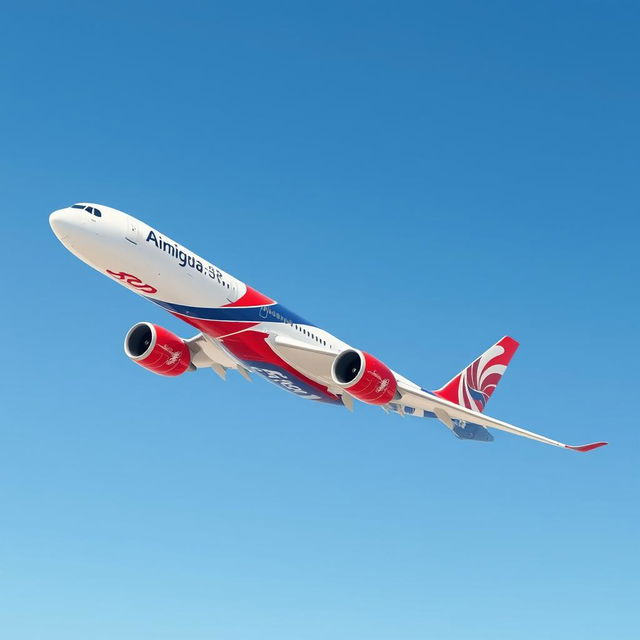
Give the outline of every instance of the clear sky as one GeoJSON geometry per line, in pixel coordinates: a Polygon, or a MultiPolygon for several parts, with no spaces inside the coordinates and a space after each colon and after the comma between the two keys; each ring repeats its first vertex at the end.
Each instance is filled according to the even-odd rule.
{"type": "Polygon", "coordinates": [[[0,136],[3,299],[0,441],[0,630],[10,640],[390,640],[635,639],[639,637],[638,314],[640,8],[633,2],[242,2],[4,3],[0,25],[0,136]],[[122,352],[123,335],[134,322],[149,319],[190,337],[192,329],[100,276],[65,251],[48,228],[48,212],[82,199],[104,203],[132,213],[294,310],[430,389],[440,385],[505,333],[522,345],[488,408],[487,413],[573,444],[609,439],[610,446],[584,456],[499,433],[491,444],[458,441],[436,421],[402,418],[359,404],[355,412],[301,401],[262,381],[233,376],[225,383],[206,370],[173,380],[160,378],[129,362],[122,352]]]}

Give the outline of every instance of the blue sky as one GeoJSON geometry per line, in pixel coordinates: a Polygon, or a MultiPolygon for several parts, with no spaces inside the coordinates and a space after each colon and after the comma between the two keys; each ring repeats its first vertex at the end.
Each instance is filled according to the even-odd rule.
{"type": "Polygon", "coordinates": [[[0,428],[0,629],[13,640],[34,639],[415,640],[637,638],[638,568],[638,277],[639,9],[634,2],[309,3],[33,3],[3,7],[0,106],[4,312],[0,319],[5,357],[0,428]],[[608,439],[612,445],[584,456],[498,433],[493,444],[457,442],[438,422],[396,417],[360,404],[354,412],[306,403],[262,382],[233,377],[225,384],[208,372],[163,380],[128,362],[121,350],[124,332],[140,319],[158,322],[188,337],[191,329],[94,273],[62,248],[48,228],[48,212],[81,199],[104,203],[132,213],[301,314],[427,387],[437,387],[506,332],[522,344],[487,412],[573,444],[608,439]]]}

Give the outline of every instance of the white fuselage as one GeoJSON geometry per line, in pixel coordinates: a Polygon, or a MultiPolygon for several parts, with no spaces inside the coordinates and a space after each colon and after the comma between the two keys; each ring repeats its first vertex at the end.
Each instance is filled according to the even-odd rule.
{"type": "Polygon", "coordinates": [[[332,382],[329,369],[318,368],[312,357],[306,359],[299,355],[284,360],[290,366],[283,371],[284,350],[275,348],[275,338],[283,337],[337,353],[349,347],[346,343],[302,318],[160,232],[128,214],[103,205],[85,203],[56,211],[50,215],[50,223],[56,235],[66,248],[84,262],[128,289],[163,307],[173,314],[197,328],[219,347],[221,352],[233,363],[254,371],[302,397],[337,402],[336,394],[331,391],[332,382]],[[256,333],[267,334],[268,350],[254,339],[256,333]]]}

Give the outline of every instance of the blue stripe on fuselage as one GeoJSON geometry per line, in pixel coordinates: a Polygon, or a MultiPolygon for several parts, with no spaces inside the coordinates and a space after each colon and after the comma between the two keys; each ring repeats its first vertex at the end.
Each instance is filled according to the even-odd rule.
{"type": "Polygon", "coordinates": [[[149,297],[149,300],[170,311],[192,318],[221,321],[246,322],[271,322],[287,324],[297,324],[309,326],[316,326],[277,303],[258,307],[197,307],[168,302],[149,297]]]}

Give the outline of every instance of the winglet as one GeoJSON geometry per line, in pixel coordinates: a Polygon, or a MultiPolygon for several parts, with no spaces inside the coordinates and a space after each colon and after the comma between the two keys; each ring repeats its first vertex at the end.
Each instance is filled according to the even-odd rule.
{"type": "Polygon", "coordinates": [[[593,443],[579,446],[575,446],[565,445],[565,448],[582,452],[586,452],[609,444],[606,442],[597,442],[593,443]]]}

